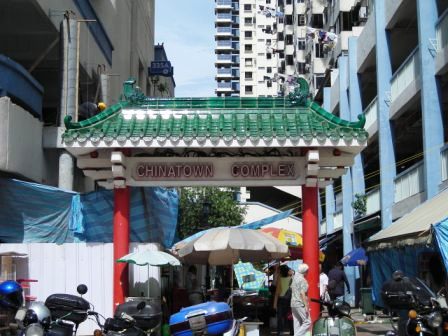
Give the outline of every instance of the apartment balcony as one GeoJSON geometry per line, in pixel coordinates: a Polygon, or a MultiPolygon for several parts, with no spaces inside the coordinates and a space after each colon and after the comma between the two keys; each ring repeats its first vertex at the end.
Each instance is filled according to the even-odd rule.
{"type": "Polygon", "coordinates": [[[230,0],[216,0],[216,9],[230,9],[230,11],[233,7],[232,6],[232,1],[230,0]]]}
{"type": "Polygon", "coordinates": [[[296,71],[295,70],[295,66],[293,65],[286,65],[286,75],[291,76],[295,75],[296,71]]]}
{"type": "Polygon", "coordinates": [[[233,63],[232,56],[233,55],[227,54],[218,54],[217,59],[215,63],[216,64],[229,64],[229,65],[233,63]]]}
{"type": "Polygon", "coordinates": [[[361,34],[357,40],[357,58],[358,70],[364,68],[364,64],[369,56],[370,54],[374,52],[374,48],[376,44],[376,32],[375,17],[372,13],[368,18],[367,22],[361,34]]]}
{"type": "Polygon", "coordinates": [[[380,203],[380,188],[376,188],[366,193],[366,214],[364,215],[370,215],[380,211],[381,208],[380,203]]]}
{"type": "Polygon", "coordinates": [[[232,74],[232,69],[230,68],[218,68],[217,71],[216,79],[231,79],[233,77],[232,74]]]}
{"type": "Polygon", "coordinates": [[[436,73],[439,75],[446,73],[448,70],[448,10],[446,10],[439,19],[436,25],[436,29],[437,47],[438,52],[436,56],[436,73]]]}
{"type": "Polygon", "coordinates": [[[364,110],[363,112],[366,118],[365,128],[369,134],[371,136],[372,136],[376,133],[378,129],[377,120],[377,111],[378,99],[376,96],[371,102],[364,110]]]}
{"type": "Polygon", "coordinates": [[[215,34],[215,36],[222,37],[231,37],[232,35],[232,28],[230,27],[217,27],[215,34]]]}
{"type": "Polygon", "coordinates": [[[284,50],[285,48],[285,41],[278,41],[277,44],[277,49],[280,50],[284,50]]]}
{"type": "Polygon", "coordinates": [[[448,146],[445,146],[441,151],[441,168],[442,178],[442,182],[447,182],[448,180],[448,146]]]}
{"type": "Polygon", "coordinates": [[[217,85],[217,91],[224,92],[229,92],[233,91],[232,82],[218,82],[217,85]]]}
{"type": "Polygon", "coordinates": [[[296,6],[296,14],[301,15],[305,14],[307,10],[307,7],[305,3],[297,3],[296,6]]]}
{"type": "Polygon", "coordinates": [[[418,47],[413,51],[396,71],[393,75],[391,81],[390,102],[391,100],[390,115],[394,115],[410,101],[420,90],[421,83],[420,78],[421,71],[420,70],[420,53],[418,47]]]}
{"type": "Polygon", "coordinates": [[[292,15],[294,11],[294,8],[292,4],[287,4],[285,5],[284,14],[287,15],[292,15]]]}
{"type": "Polygon", "coordinates": [[[342,211],[341,211],[334,214],[333,223],[333,227],[334,231],[339,230],[337,229],[342,229],[343,225],[343,215],[342,211]]]}
{"type": "Polygon", "coordinates": [[[232,23],[232,14],[228,13],[218,13],[216,16],[215,22],[218,23],[232,23]]]}
{"type": "Polygon", "coordinates": [[[400,174],[395,178],[395,193],[394,197],[395,203],[402,201],[414,195],[416,195],[424,191],[424,178],[423,161],[422,161],[412,166],[400,174]]]}
{"type": "Polygon", "coordinates": [[[217,42],[216,51],[222,51],[231,50],[233,49],[232,42],[231,40],[218,40],[217,42]]]}

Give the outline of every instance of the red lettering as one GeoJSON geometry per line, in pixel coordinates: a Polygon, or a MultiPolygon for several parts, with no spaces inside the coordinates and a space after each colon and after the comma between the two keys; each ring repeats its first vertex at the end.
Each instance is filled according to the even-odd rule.
{"type": "Polygon", "coordinates": [[[195,166],[197,165],[193,166],[193,175],[196,177],[202,177],[203,175],[203,168],[205,167],[201,166],[195,166]]]}
{"type": "Polygon", "coordinates": [[[232,165],[231,169],[231,173],[233,177],[238,177],[239,175],[239,166],[234,164],[235,165],[232,165]]]}
{"type": "Polygon", "coordinates": [[[269,166],[267,164],[263,164],[262,167],[262,176],[265,176],[269,171],[269,166]]]}
{"type": "Polygon", "coordinates": [[[245,177],[249,176],[250,172],[249,166],[247,165],[242,165],[241,168],[241,176],[245,177]]]}

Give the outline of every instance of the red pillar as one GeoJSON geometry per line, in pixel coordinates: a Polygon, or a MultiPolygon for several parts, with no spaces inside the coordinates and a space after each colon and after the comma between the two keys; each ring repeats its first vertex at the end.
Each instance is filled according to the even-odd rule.
{"type": "Polygon", "coordinates": [[[113,234],[114,256],[114,282],[113,286],[114,290],[113,296],[114,310],[117,305],[123,303],[126,296],[128,296],[128,263],[117,263],[116,260],[129,253],[129,230],[130,198],[129,187],[123,188],[114,188],[114,213],[113,234]]]}
{"type": "MultiPolygon", "coordinates": [[[[302,186],[302,210],[303,232],[303,260],[309,267],[307,278],[309,285],[309,290],[308,292],[309,298],[319,299],[320,295],[319,290],[319,247],[318,224],[318,192],[317,187],[308,187],[302,186]]],[[[320,311],[320,307],[319,303],[310,302],[310,314],[312,322],[316,321],[319,317],[320,311]]]]}

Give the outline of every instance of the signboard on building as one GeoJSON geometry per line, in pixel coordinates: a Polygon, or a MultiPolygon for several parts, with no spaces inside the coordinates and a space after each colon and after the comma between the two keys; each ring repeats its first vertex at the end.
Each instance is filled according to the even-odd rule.
{"type": "Polygon", "coordinates": [[[239,186],[243,184],[249,186],[266,185],[268,180],[275,181],[275,185],[300,185],[304,183],[306,162],[303,157],[267,157],[209,158],[172,157],[162,158],[133,158],[126,158],[126,168],[127,180],[130,185],[188,186],[195,185],[239,186]]]}
{"type": "Polygon", "coordinates": [[[154,76],[156,75],[161,76],[166,76],[168,77],[173,76],[173,68],[171,65],[170,61],[153,61],[155,62],[151,62],[151,66],[148,68],[148,72],[149,76],[154,76]]]}

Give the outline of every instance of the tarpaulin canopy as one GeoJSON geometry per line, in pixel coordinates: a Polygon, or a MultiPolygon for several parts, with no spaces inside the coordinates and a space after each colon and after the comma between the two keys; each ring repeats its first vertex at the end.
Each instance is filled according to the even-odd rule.
{"type": "Polygon", "coordinates": [[[445,266],[445,271],[448,271],[448,217],[433,226],[434,232],[434,236],[436,241],[442,258],[445,266]]]}
{"type": "Polygon", "coordinates": [[[436,224],[448,216],[448,189],[443,191],[431,199],[425,202],[386,228],[375,234],[366,241],[369,250],[417,245],[424,245],[431,241],[430,233],[431,225],[436,224]]]}
{"type": "MultiPolygon", "coordinates": [[[[0,242],[7,243],[56,243],[60,244],[74,242],[112,242],[113,218],[113,192],[108,190],[101,190],[85,194],[71,192],[48,186],[11,179],[0,179],[0,242]]],[[[177,224],[178,208],[178,195],[174,189],[158,188],[131,188],[130,242],[156,242],[166,246],[171,246],[173,242],[177,224]]]]}

